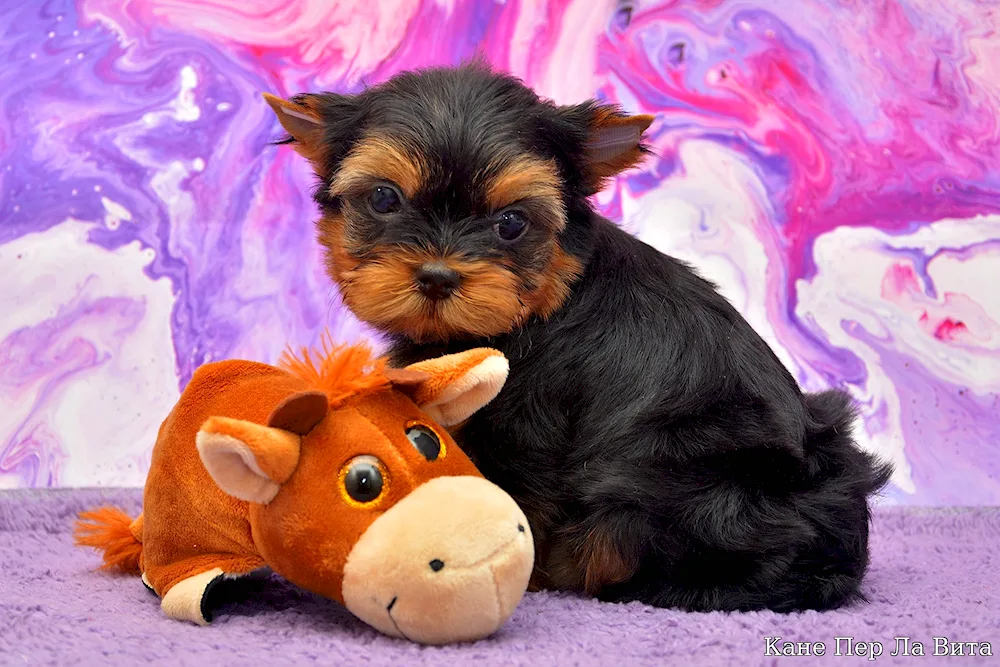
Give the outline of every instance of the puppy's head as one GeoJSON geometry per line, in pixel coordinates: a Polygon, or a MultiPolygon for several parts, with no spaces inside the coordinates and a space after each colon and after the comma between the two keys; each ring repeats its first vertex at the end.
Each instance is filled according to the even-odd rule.
{"type": "Polygon", "coordinates": [[[599,190],[607,179],[638,162],[646,151],[640,139],[653,117],[623,115],[617,108],[592,102],[562,107],[541,99],[517,80],[476,65],[405,73],[356,95],[304,94],[286,100],[264,95],[290,137],[284,140],[310,161],[320,181],[315,198],[323,213],[318,226],[330,274],[339,285],[344,301],[357,317],[385,332],[423,341],[492,336],[509,332],[531,315],[546,318],[562,305],[583,268],[573,251],[573,229],[567,212],[586,205],[586,198],[599,190]]]}

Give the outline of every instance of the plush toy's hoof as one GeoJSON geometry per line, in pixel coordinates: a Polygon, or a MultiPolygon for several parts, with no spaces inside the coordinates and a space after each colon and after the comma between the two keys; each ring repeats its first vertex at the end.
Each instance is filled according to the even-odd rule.
{"type": "Polygon", "coordinates": [[[183,580],[171,587],[164,596],[161,603],[161,608],[169,618],[191,622],[204,626],[209,624],[211,620],[211,613],[205,606],[207,595],[213,583],[224,575],[223,570],[219,568],[215,568],[183,580]]]}
{"type": "Polygon", "coordinates": [[[427,644],[439,644],[480,639],[493,633],[505,623],[521,600],[531,574],[534,556],[533,541],[526,517],[514,501],[498,487],[482,478],[460,476],[436,478],[423,484],[373,522],[353,548],[344,569],[343,595],[346,606],[358,617],[387,634],[427,644]]]}

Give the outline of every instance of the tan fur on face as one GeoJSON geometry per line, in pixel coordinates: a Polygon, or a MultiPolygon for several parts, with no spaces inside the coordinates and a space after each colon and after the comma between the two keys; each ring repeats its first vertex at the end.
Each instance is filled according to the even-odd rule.
{"type": "Polygon", "coordinates": [[[320,243],[326,248],[327,273],[338,283],[343,300],[356,317],[382,330],[404,334],[416,340],[441,340],[460,335],[491,336],[508,332],[519,326],[532,314],[546,319],[560,308],[570,293],[571,286],[582,274],[583,268],[578,259],[566,253],[553,239],[548,263],[532,280],[533,287],[527,288],[510,267],[489,261],[469,260],[458,257],[445,257],[415,250],[401,249],[380,253],[376,260],[363,261],[353,254],[348,222],[342,214],[327,214],[318,222],[320,243]],[[436,303],[430,302],[417,290],[414,274],[423,263],[441,261],[461,275],[462,285],[450,299],[436,303]]]}
{"type": "Polygon", "coordinates": [[[562,199],[561,180],[554,162],[527,155],[522,156],[488,170],[496,174],[489,179],[486,188],[486,203],[490,211],[497,211],[523,200],[530,200],[528,206],[533,214],[532,222],[541,223],[552,232],[559,233],[566,227],[566,216],[562,199]]]}
{"type": "Polygon", "coordinates": [[[538,280],[538,287],[525,297],[525,302],[533,313],[544,319],[548,318],[560,308],[568,297],[573,283],[583,274],[583,265],[577,258],[565,252],[559,244],[554,244],[551,258],[546,267],[541,273],[538,280]]]}
{"type": "Polygon", "coordinates": [[[335,196],[343,195],[370,187],[373,182],[389,180],[399,186],[407,198],[411,198],[421,189],[427,170],[424,160],[417,151],[387,136],[373,135],[360,140],[343,162],[330,187],[330,193],[335,196]]]}
{"type": "MultiPolygon", "coordinates": [[[[328,213],[318,222],[320,243],[326,248],[327,273],[338,283],[343,300],[356,317],[381,330],[423,341],[442,340],[459,336],[493,336],[512,331],[533,314],[546,319],[562,306],[583,269],[581,262],[561,249],[556,237],[567,225],[559,173],[554,162],[526,154],[493,166],[483,174],[487,208],[493,212],[516,203],[526,211],[532,224],[547,232],[537,251],[545,265],[533,275],[523,275],[504,261],[477,260],[404,248],[376,248],[372,258],[367,258],[358,239],[352,237],[352,219],[364,213],[355,211],[348,195],[338,213],[328,213]],[[460,274],[463,283],[450,299],[431,302],[418,291],[414,275],[422,264],[440,260],[460,274]]],[[[334,195],[362,194],[378,181],[393,181],[410,198],[419,191],[429,170],[419,152],[384,136],[374,135],[363,139],[345,160],[329,190],[334,195]]]]}
{"type": "Polygon", "coordinates": [[[326,263],[327,271],[331,278],[339,284],[343,282],[343,274],[357,267],[360,261],[351,255],[346,245],[347,241],[345,235],[346,221],[341,214],[325,214],[317,223],[319,240],[326,250],[326,263]]]}
{"type": "Polygon", "coordinates": [[[416,270],[424,263],[443,259],[421,252],[401,249],[372,261],[364,262],[347,271],[341,272],[340,285],[344,301],[358,318],[384,330],[403,333],[417,340],[439,340],[462,334],[487,336],[511,329],[527,315],[527,310],[518,297],[518,279],[503,267],[487,262],[445,258],[443,263],[462,274],[462,285],[450,299],[432,303],[418,291],[414,278],[416,270]]]}

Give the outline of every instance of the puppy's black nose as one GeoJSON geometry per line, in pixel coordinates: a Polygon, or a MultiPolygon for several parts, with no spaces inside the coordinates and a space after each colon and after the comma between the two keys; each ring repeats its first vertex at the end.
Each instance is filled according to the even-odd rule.
{"type": "Polygon", "coordinates": [[[417,272],[415,278],[418,289],[428,298],[432,300],[442,300],[448,298],[460,286],[461,278],[457,272],[442,264],[436,263],[430,263],[422,266],[417,272]]]}

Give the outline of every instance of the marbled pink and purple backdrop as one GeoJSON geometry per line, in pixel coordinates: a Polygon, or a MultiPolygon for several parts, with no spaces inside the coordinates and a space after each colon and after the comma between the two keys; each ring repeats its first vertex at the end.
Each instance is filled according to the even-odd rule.
{"type": "Polygon", "coordinates": [[[267,146],[280,132],[259,92],[354,91],[409,67],[460,62],[480,52],[558,102],[577,102],[595,94],[658,118],[650,132],[657,156],[597,197],[599,206],[649,243],[694,263],[719,284],[808,389],[847,386],[863,405],[862,442],[898,464],[891,501],[924,504],[1000,503],[1000,68],[1000,15],[986,3],[907,0],[688,1],[618,4],[604,0],[435,0],[359,1],[80,0],[6,3],[0,11],[0,153],[0,486],[142,485],[156,429],[196,366],[210,360],[238,356],[273,362],[287,343],[312,344],[326,325],[344,339],[368,334],[345,312],[321,267],[313,232],[308,168],[290,149],[267,146]]]}

